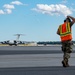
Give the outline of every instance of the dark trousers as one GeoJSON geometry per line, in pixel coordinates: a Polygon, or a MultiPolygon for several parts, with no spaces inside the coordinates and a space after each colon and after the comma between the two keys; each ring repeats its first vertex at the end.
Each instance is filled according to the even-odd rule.
{"type": "Polygon", "coordinates": [[[70,53],[73,51],[72,46],[72,44],[73,46],[72,41],[68,40],[70,41],[66,41],[62,42],[62,47],[61,47],[64,54],[63,57],[63,61],[65,58],[68,59],[70,58],[70,53]]]}

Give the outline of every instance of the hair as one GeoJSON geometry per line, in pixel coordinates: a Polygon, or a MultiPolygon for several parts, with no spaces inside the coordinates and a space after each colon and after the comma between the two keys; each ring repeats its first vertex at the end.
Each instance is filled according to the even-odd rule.
{"type": "Polygon", "coordinates": [[[69,22],[71,22],[70,18],[66,18],[64,21],[65,23],[68,19],[69,22]]]}

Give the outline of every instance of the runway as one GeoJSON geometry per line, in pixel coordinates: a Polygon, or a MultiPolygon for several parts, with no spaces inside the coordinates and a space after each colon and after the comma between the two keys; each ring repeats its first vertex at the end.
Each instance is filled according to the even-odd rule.
{"type": "Polygon", "coordinates": [[[23,47],[19,46],[21,47],[15,46],[7,46],[3,47],[0,47],[0,75],[60,75],[58,74],[65,75],[74,75],[75,73],[74,69],[75,71],[75,46],[73,46],[73,54],[72,52],[71,57],[69,61],[70,67],[64,68],[62,66],[61,62],[63,55],[62,51],[61,50],[61,46],[37,46],[23,47]]]}
{"type": "Polygon", "coordinates": [[[47,67],[24,67],[20,68],[22,67],[14,68],[8,68],[0,69],[0,75],[75,75],[75,67],[64,68],[59,66],[53,67],[49,67],[51,66],[47,67]]]}

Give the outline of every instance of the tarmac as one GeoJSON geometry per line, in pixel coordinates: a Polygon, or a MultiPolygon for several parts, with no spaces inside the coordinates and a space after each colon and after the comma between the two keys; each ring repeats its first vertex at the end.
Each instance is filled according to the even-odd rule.
{"type": "Polygon", "coordinates": [[[70,67],[64,68],[61,63],[63,56],[63,54],[61,50],[61,46],[24,46],[26,47],[20,46],[0,46],[0,75],[75,75],[75,46],[73,46],[73,52],[71,53],[71,57],[69,61],[70,67]]]}

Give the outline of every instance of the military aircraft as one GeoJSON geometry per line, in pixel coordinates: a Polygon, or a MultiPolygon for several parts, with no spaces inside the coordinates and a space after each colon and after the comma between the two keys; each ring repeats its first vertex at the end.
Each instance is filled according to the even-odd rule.
{"type": "Polygon", "coordinates": [[[17,36],[16,40],[9,40],[8,43],[11,47],[13,45],[16,46],[20,43],[19,39],[21,35],[25,35],[23,34],[16,34],[13,36],[17,36]]]}
{"type": "Polygon", "coordinates": [[[17,36],[16,40],[9,40],[1,42],[3,44],[8,44],[10,46],[17,46],[19,44],[23,44],[23,42],[19,40],[20,36],[25,34],[15,34],[15,36],[17,36]]]}

